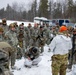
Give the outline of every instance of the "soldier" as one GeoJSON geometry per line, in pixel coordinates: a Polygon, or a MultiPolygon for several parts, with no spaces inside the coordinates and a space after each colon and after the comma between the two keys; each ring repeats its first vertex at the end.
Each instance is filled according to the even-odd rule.
{"type": "MultiPolygon", "coordinates": [[[[67,71],[70,72],[72,68],[72,58],[73,60],[72,55],[72,50],[73,49],[69,50],[68,59],[69,64],[68,62],[68,67],[67,71]]],[[[73,27],[69,26],[66,28],[68,28],[69,38],[70,36],[73,41],[73,37],[74,35],[73,36],[74,31],[73,33],[74,30],[73,27]]]]}
{"type": "Polygon", "coordinates": [[[28,47],[31,46],[32,46],[32,41],[33,43],[32,38],[32,29],[33,31],[32,26],[30,22],[27,27],[28,32],[27,30],[27,32],[30,34],[27,35],[28,37],[26,42],[29,44],[28,47]]]}
{"type": "Polygon", "coordinates": [[[72,42],[70,37],[68,37],[67,33],[68,35],[67,27],[65,26],[61,26],[59,30],[60,34],[59,33],[56,37],[55,36],[51,42],[51,44],[49,46],[52,52],[53,52],[52,61],[52,75],[59,75],[57,74],[62,75],[66,75],[66,71],[68,63],[68,53],[69,51],[72,47],[72,42]]]}
{"type": "Polygon", "coordinates": [[[13,60],[11,62],[11,68],[16,68],[14,67],[17,54],[17,48],[18,42],[17,35],[15,31],[15,27],[13,23],[12,22],[9,26],[9,31],[5,33],[5,36],[8,43],[13,47],[14,51],[11,57],[13,60]]]}
{"type": "Polygon", "coordinates": [[[3,18],[2,21],[2,27],[4,31],[5,34],[8,30],[8,27],[6,22],[6,18],[3,18]]]}
{"type": "Polygon", "coordinates": [[[5,41],[4,31],[2,27],[0,27],[0,42],[3,41],[5,41]]]}
{"type": "Polygon", "coordinates": [[[50,40],[53,38],[49,35],[51,34],[50,29],[48,24],[46,24],[46,31],[45,29],[46,35],[46,39],[47,37],[46,44],[49,45],[50,44],[50,40]]]}
{"type": "Polygon", "coordinates": [[[73,31],[74,28],[71,26],[66,27],[68,28],[69,36],[72,37],[73,31]]]}
{"type": "Polygon", "coordinates": [[[0,75],[13,75],[10,71],[10,61],[13,59],[10,59],[13,52],[13,49],[8,43],[4,42],[0,42],[0,75]]]}
{"type": "Polygon", "coordinates": [[[37,39],[38,39],[39,45],[40,48],[41,46],[41,53],[45,52],[44,51],[44,46],[46,42],[47,38],[46,37],[46,33],[43,26],[40,26],[37,39]]]}
{"type": "Polygon", "coordinates": [[[28,27],[25,27],[26,36],[25,41],[26,45],[25,45],[27,50],[28,46],[29,48],[31,44],[30,45],[31,40],[30,42],[31,39],[30,32],[28,27]]]}
{"type": "Polygon", "coordinates": [[[12,23],[14,24],[16,29],[16,33],[18,34],[18,30],[19,30],[17,22],[12,23]]]}
{"type": "Polygon", "coordinates": [[[68,68],[70,72],[72,68],[72,65],[76,65],[76,28],[74,28],[73,33],[72,42],[72,46],[73,46],[71,50],[70,50],[69,63],[68,68]]]}
{"type": "Polygon", "coordinates": [[[56,30],[57,34],[59,31],[59,27],[60,29],[59,23],[56,23],[56,28],[55,26],[56,30]]]}
{"type": "Polygon", "coordinates": [[[72,67],[73,72],[72,71],[73,75],[75,75],[76,74],[76,71],[75,70],[76,70],[76,28],[75,27],[73,31],[72,43],[73,43],[72,45],[74,46],[72,47],[72,53],[71,54],[72,56],[71,56],[71,64],[73,64],[71,65],[72,67]],[[73,65],[73,66],[72,65],[73,65]]]}
{"type": "Polygon", "coordinates": [[[23,57],[24,55],[24,54],[26,47],[26,40],[25,42],[26,38],[26,34],[24,24],[23,23],[19,25],[19,29],[18,36],[19,46],[20,46],[22,50],[21,49],[22,52],[23,57]]]}
{"type": "Polygon", "coordinates": [[[34,46],[38,47],[38,38],[37,40],[39,30],[38,26],[35,22],[33,29],[32,27],[31,37],[32,41],[32,46],[34,46]]]}
{"type": "Polygon", "coordinates": [[[22,49],[23,47],[23,43],[24,39],[23,41],[24,37],[24,30],[25,32],[24,26],[25,25],[21,24],[19,26],[18,38],[19,42],[19,45],[22,49]]]}
{"type": "Polygon", "coordinates": [[[39,49],[36,47],[32,47],[34,46],[31,47],[26,51],[25,56],[25,61],[24,65],[27,67],[32,67],[32,65],[38,65],[38,64],[41,60],[40,56],[39,58],[40,54],[39,49]]]}
{"type": "Polygon", "coordinates": [[[32,26],[30,22],[27,27],[30,33],[30,37],[31,36],[32,30],[32,26]]]}
{"type": "Polygon", "coordinates": [[[53,36],[53,38],[57,35],[58,31],[57,33],[56,30],[55,26],[53,26],[51,32],[51,33],[53,36]]]}
{"type": "Polygon", "coordinates": [[[73,39],[72,37],[73,43],[73,48],[74,50],[73,53],[74,51],[73,55],[74,53],[73,58],[73,64],[76,64],[76,27],[73,31],[73,39]]]}
{"type": "MultiPolygon", "coordinates": [[[[52,34],[49,27],[49,24],[46,24],[45,35],[46,33],[46,44],[49,45],[51,41],[52,38],[51,35],[52,34]]],[[[50,52],[50,48],[49,47],[48,52],[50,52]]]]}

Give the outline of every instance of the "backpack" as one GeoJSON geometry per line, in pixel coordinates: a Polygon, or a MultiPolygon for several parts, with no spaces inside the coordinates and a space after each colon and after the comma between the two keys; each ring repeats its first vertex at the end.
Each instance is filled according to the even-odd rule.
{"type": "Polygon", "coordinates": [[[0,65],[2,65],[6,64],[9,60],[9,56],[4,50],[0,49],[0,65]]]}
{"type": "Polygon", "coordinates": [[[8,62],[9,60],[9,56],[8,55],[4,50],[0,49],[0,74],[1,75],[1,74],[4,75],[3,73],[5,68],[5,66],[8,62]]]}

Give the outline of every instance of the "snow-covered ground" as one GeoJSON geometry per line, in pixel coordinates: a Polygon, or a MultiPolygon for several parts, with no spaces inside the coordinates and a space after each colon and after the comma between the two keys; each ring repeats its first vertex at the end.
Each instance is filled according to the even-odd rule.
{"type": "MultiPolygon", "coordinates": [[[[32,68],[28,68],[24,67],[24,63],[25,59],[23,58],[20,60],[16,60],[16,61],[15,65],[19,68],[21,68],[21,70],[14,70],[13,74],[16,75],[52,75],[51,65],[51,61],[49,60],[51,60],[52,52],[48,52],[48,46],[45,46],[44,48],[44,52],[42,57],[41,55],[42,60],[41,61],[38,65],[38,67],[36,66],[32,66],[32,68]]],[[[75,72],[76,72],[76,66],[76,65],[74,66],[73,67],[73,68],[71,72],[67,72],[67,74],[66,75],[76,75],[76,73],[74,74],[72,73],[75,72]]],[[[9,23],[17,22],[18,24],[18,25],[22,23],[22,21],[17,21],[7,20],[7,25],[11,24],[9,23]]],[[[35,22],[23,22],[26,27],[29,23],[31,23],[33,27],[34,23],[35,22]]],[[[0,21],[1,23],[1,18],[0,21]]]]}
{"type": "MultiPolygon", "coordinates": [[[[41,61],[38,65],[39,66],[33,66],[30,68],[26,68],[24,65],[24,63],[25,59],[23,57],[21,60],[17,60],[15,65],[19,68],[21,68],[21,70],[14,70],[14,73],[13,71],[14,75],[52,75],[51,62],[51,60],[52,52],[48,52],[48,46],[45,46],[44,48],[44,52],[42,56],[41,55],[42,60],[41,61]]],[[[65,75],[72,75],[72,72],[69,72],[65,75]]]]}
{"type": "MultiPolygon", "coordinates": [[[[24,26],[28,26],[29,23],[31,23],[33,27],[34,23],[35,22],[30,22],[18,21],[11,20],[7,20],[7,25],[10,25],[12,23],[17,22],[18,25],[21,25],[19,24],[24,23],[24,26]]],[[[2,22],[1,18],[0,21],[1,22],[2,22]]]]}

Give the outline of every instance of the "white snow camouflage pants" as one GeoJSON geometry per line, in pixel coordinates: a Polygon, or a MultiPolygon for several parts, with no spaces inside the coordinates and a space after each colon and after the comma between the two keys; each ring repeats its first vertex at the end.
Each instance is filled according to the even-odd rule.
{"type": "Polygon", "coordinates": [[[29,67],[33,67],[31,66],[34,65],[38,64],[41,60],[41,58],[39,57],[33,60],[30,60],[26,58],[24,64],[25,65],[29,67]]]}

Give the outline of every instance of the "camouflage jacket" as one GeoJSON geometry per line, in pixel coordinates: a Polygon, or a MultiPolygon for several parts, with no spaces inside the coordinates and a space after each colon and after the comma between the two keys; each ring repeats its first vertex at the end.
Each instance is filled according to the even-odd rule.
{"type": "Polygon", "coordinates": [[[8,43],[12,46],[17,46],[18,45],[18,41],[16,32],[9,30],[9,31],[5,33],[6,39],[8,43]]]}

